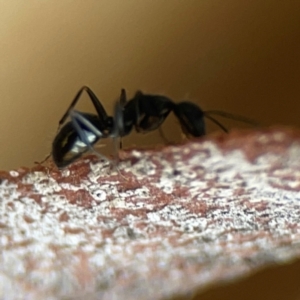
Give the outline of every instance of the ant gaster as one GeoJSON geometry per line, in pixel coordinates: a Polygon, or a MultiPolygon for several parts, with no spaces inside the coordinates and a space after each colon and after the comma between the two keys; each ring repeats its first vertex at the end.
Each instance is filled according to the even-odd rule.
{"type": "Polygon", "coordinates": [[[133,98],[127,101],[126,96],[126,91],[122,89],[119,101],[116,103],[114,117],[108,116],[103,106],[92,90],[88,86],[83,86],[78,92],[65,113],[59,123],[59,131],[54,140],[52,146],[52,153],[53,159],[58,168],[63,168],[75,161],[84,153],[89,150],[95,153],[102,159],[109,160],[94,149],[93,146],[99,139],[106,138],[120,138],[129,134],[135,128],[136,132],[146,133],[157,129],[165,120],[172,111],[178,119],[183,131],[187,136],[198,137],[205,135],[205,126],[204,117],[208,118],[219,126],[223,131],[228,132],[226,128],[219,122],[210,115],[213,114],[233,119],[253,125],[258,125],[254,122],[246,118],[219,111],[202,111],[196,104],[187,101],[175,103],[170,99],[164,96],[144,94],[138,90],[133,98]],[[86,91],[98,115],[80,112],[74,109],[76,104],[84,91],[86,91]],[[63,125],[68,117],[72,120],[63,125]]]}

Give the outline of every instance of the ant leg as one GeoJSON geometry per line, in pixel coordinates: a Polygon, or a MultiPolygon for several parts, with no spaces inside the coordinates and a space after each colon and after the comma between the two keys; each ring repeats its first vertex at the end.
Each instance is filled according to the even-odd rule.
{"type": "Polygon", "coordinates": [[[163,131],[161,126],[158,128],[160,136],[166,145],[170,145],[174,143],[174,142],[169,141],[165,135],[163,131]]]}
{"type": "Polygon", "coordinates": [[[116,169],[123,179],[128,180],[121,173],[119,167],[118,169],[119,157],[119,150],[122,146],[122,137],[124,134],[124,120],[123,115],[124,111],[124,107],[127,101],[126,98],[126,93],[125,89],[121,89],[120,101],[115,104],[114,113],[114,124],[111,136],[113,140],[114,165],[112,166],[116,169]],[[119,148],[118,147],[118,138],[119,140],[119,148]]]}
{"type": "Polygon", "coordinates": [[[118,153],[121,146],[122,145],[121,138],[123,135],[124,131],[124,127],[123,108],[122,103],[126,103],[124,101],[124,94],[125,90],[122,90],[121,95],[120,102],[115,103],[114,116],[114,125],[112,133],[113,142],[114,154],[114,160],[118,162],[119,158],[118,153]],[[119,143],[119,149],[117,145],[117,143],[118,145],[118,138],[120,138],[119,143]]]}
{"type": "MultiPolygon", "coordinates": [[[[77,93],[74,98],[69,107],[59,122],[59,128],[65,121],[69,115],[72,110],[79,100],[84,90],[85,91],[86,91],[90,98],[100,118],[100,115],[104,121],[106,121],[108,117],[106,112],[100,101],[91,89],[87,86],[83,86],[77,93]]],[[[105,122],[103,122],[103,127],[105,127],[105,122]]]]}
{"type": "Polygon", "coordinates": [[[111,163],[111,162],[108,158],[104,156],[94,149],[93,145],[92,144],[96,142],[99,138],[103,137],[103,134],[90,122],[79,112],[72,110],[69,113],[71,120],[72,123],[80,139],[88,148],[92,153],[96,154],[99,158],[111,163]],[[93,135],[94,133],[94,140],[90,142],[89,138],[81,127],[80,124],[84,125],[93,135]]]}
{"type": "MultiPolygon", "coordinates": [[[[124,107],[127,102],[126,90],[123,88],[121,90],[120,101],[119,101],[122,112],[124,109],[124,107]]],[[[123,147],[122,141],[122,137],[120,135],[119,138],[119,149],[122,149],[123,147]]],[[[114,139],[114,145],[115,149],[113,150],[118,151],[115,143],[117,142],[114,139]]],[[[122,126],[124,127],[123,123],[122,126]]],[[[117,115],[116,117],[118,117],[117,115]]]]}

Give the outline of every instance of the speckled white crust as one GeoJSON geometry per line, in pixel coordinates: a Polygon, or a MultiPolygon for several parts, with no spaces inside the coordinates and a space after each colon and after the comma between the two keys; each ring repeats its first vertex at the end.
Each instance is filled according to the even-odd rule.
{"type": "Polygon", "coordinates": [[[300,255],[300,139],[288,131],[270,130],[265,132],[239,133],[198,141],[180,146],[167,147],[158,151],[140,151],[122,152],[122,160],[115,171],[105,162],[100,162],[94,157],[89,157],[75,163],[64,171],[59,171],[52,167],[39,167],[0,173],[0,248],[0,299],[161,299],[177,294],[190,293],[215,282],[234,278],[271,263],[285,262],[300,255]]]}

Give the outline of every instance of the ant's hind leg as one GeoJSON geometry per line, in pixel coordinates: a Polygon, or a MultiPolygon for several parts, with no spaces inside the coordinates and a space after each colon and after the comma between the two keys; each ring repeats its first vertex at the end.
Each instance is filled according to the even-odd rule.
{"type": "Polygon", "coordinates": [[[127,101],[126,98],[126,93],[125,88],[121,90],[120,100],[115,104],[114,113],[114,124],[111,136],[112,137],[114,158],[113,160],[114,164],[113,165],[114,169],[116,169],[123,179],[128,180],[121,173],[121,172],[118,166],[119,162],[119,150],[122,149],[122,137],[123,137],[125,133],[124,128],[124,119],[123,117],[124,107],[127,101]]]}

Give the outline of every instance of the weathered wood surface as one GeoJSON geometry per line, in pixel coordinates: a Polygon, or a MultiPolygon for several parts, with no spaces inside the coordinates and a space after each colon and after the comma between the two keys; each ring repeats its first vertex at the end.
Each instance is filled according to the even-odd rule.
{"type": "Polygon", "coordinates": [[[235,131],[228,135],[223,134],[176,146],[170,146],[155,150],[120,152],[121,159],[118,172],[111,170],[107,163],[99,161],[96,157],[89,156],[60,171],[51,165],[20,169],[8,172],[0,171],[0,299],[163,299],[180,295],[186,297],[209,286],[240,278],[263,267],[287,262],[300,257],[300,132],[288,129],[271,129],[259,131],[235,131]]]}

